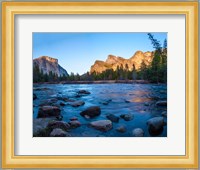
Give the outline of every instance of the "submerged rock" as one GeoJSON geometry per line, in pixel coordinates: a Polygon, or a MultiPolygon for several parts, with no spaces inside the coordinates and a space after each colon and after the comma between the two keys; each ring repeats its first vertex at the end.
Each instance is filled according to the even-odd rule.
{"type": "Polygon", "coordinates": [[[76,93],[81,94],[91,94],[89,91],[85,90],[80,90],[76,93]]]}
{"type": "Polygon", "coordinates": [[[143,137],[144,136],[144,132],[143,129],[139,128],[135,128],[132,132],[132,135],[135,137],[143,137]]]}
{"type": "Polygon", "coordinates": [[[59,128],[56,128],[55,130],[54,128],[50,134],[50,137],[70,137],[71,135],[67,132],[66,132],[59,128]]]}
{"type": "Polygon", "coordinates": [[[43,106],[39,108],[37,119],[38,118],[53,117],[60,116],[60,112],[61,112],[60,108],[59,108],[55,106],[43,106]]]}
{"type": "Polygon", "coordinates": [[[90,107],[80,113],[81,116],[88,118],[92,118],[100,115],[101,114],[101,110],[99,106],[94,106],[90,107]]]}
{"type": "Polygon", "coordinates": [[[167,125],[166,124],[164,121],[164,118],[162,117],[156,117],[149,119],[147,122],[149,133],[153,136],[155,136],[161,134],[163,130],[163,126],[167,125]]]}
{"type": "Polygon", "coordinates": [[[118,117],[113,114],[110,114],[106,116],[107,118],[113,122],[119,122],[119,117],[118,117]]]}
{"type": "Polygon", "coordinates": [[[167,106],[167,101],[158,101],[157,103],[156,101],[156,106],[167,106]]]}
{"type": "Polygon", "coordinates": [[[117,126],[116,131],[117,131],[121,133],[127,132],[126,131],[126,127],[122,125],[118,127],[117,126]]]}
{"type": "Polygon", "coordinates": [[[101,104],[106,105],[108,105],[112,100],[113,99],[108,99],[108,100],[98,102],[101,104]]]}
{"type": "Polygon", "coordinates": [[[90,125],[94,128],[98,130],[106,132],[107,131],[111,129],[112,129],[112,122],[109,120],[99,120],[97,121],[91,122],[90,125]]]}
{"type": "Polygon", "coordinates": [[[121,114],[120,117],[126,121],[129,121],[133,119],[134,117],[134,115],[130,113],[126,114],[121,114]]]}
{"type": "Polygon", "coordinates": [[[69,102],[67,103],[73,107],[78,107],[84,105],[86,103],[83,101],[72,101],[74,102],[69,102]]]}
{"type": "Polygon", "coordinates": [[[69,122],[71,128],[76,128],[81,126],[81,124],[78,120],[74,120],[69,122]]]}

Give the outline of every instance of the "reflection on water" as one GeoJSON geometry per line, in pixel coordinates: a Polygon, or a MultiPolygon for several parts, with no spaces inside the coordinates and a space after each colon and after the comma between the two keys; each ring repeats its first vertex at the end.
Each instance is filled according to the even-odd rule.
{"type": "MultiPolygon", "coordinates": [[[[49,99],[60,97],[64,97],[69,98],[75,100],[81,100],[85,102],[85,104],[81,106],[77,107],[73,107],[69,105],[61,106],[61,112],[63,116],[63,120],[67,122],[74,116],[78,118],[82,125],[80,127],[76,128],[71,131],[72,136],[103,136],[114,137],[123,136],[125,137],[132,136],[132,130],[135,128],[142,128],[145,132],[144,136],[148,137],[151,136],[148,130],[148,127],[146,123],[149,119],[154,117],[161,116],[162,112],[166,111],[167,107],[157,107],[156,102],[160,100],[167,100],[167,89],[166,85],[142,84],[76,84],[45,84],[43,85],[34,85],[34,92],[37,96],[37,99],[33,101],[34,108],[34,113],[33,117],[36,118],[40,104],[45,102],[49,99]],[[88,126],[91,121],[98,120],[107,119],[105,115],[113,114],[119,117],[122,114],[126,114],[130,113],[134,114],[134,119],[130,121],[126,121],[120,118],[118,123],[113,123],[113,127],[110,131],[106,132],[102,132],[94,129],[88,126]],[[101,115],[92,119],[85,119],[84,117],[80,116],[80,112],[91,106],[100,106],[101,110],[101,115]],[[88,90],[91,94],[87,95],[77,96],[77,90],[88,90]],[[125,126],[127,130],[123,133],[116,131],[117,126],[118,127],[122,125],[125,126]],[[37,90],[45,87],[45,90],[37,90]]],[[[158,136],[167,136],[167,126],[164,126],[163,131],[158,136]]],[[[59,105],[60,101],[59,100],[55,103],[59,105]]],[[[165,116],[165,122],[167,119],[165,116]]]]}

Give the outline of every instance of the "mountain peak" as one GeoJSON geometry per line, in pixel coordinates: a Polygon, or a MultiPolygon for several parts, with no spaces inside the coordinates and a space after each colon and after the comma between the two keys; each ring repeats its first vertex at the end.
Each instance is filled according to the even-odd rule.
{"type": "Polygon", "coordinates": [[[42,56],[37,59],[43,59],[53,63],[58,63],[58,59],[47,56],[42,56]]]}
{"type": "Polygon", "coordinates": [[[102,73],[104,71],[108,69],[113,69],[114,71],[118,68],[122,66],[125,69],[129,68],[128,69],[130,72],[133,68],[133,64],[134,65],[136,70],[139,70],[143,62],[148,66],[152,61],[153,59],[153,53],[148,51],[148,52],[143,53],[141,50],[136,51],[134,55],[129,59],[125,59],[125,58],[109,54],[105,62],[103,61],[96,60],[94,64],[91,66],[90,73],[94,72],[98,73],[102,73]]]}
{"type": "Polygon", "coordinates": [[[64,75],[68,75],[67,71],[58,64],[58,59],[47,56],[42,56],[33,60],[33,64],[34,66],[38,66],[41,71],[45,74],[49,74],[51,72],[58,75],[59,77],[64,75]]]}

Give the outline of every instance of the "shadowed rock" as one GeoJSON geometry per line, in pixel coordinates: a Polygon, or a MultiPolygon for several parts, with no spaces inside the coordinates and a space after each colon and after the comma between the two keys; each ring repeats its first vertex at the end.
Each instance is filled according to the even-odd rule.
{"type": "Polygon", "coordinates": [[[147,122],[149,132],[152,136],[156,136],[162,133],[163,129],[163,125],[164,126],[167,124],[164,122],[164,118],[162,117],[156,117],[149,119],[147,122]]]}
{"type": "Polygon", "coordinates": [[[98,116],[101,114],[101,110],[99,106],[94,106],[90,107],[80,113],[80,115],[84,117],[91,118],[98,116]]]}
{"type": "Polygon", "coordinates": [[[156,106],[167,106],[167,101],[158,101],[156,104],[156,106]]]}
{"type": "Polygon", "coordinates": [[[33,92],[33,100],[37,99],[36,93],[35,95],[33,92]]]}
{"type": "Polygon", "coordinates": [[[119,122],[119,117],[116,116],[112,114],[110,114],[106,116],[107,118],[113,122],[119,122]]]}
{"type": "Polygon", "coordinates": [[[92,94],[88,91],[84,90],[80,90],[77,92],[79,95],[84,94],[92,94]]]}
{"type": "Polygon", "coordinates": [[[53,117],[60,116],[60,112],[61,112],[60,108],[59,108],[55,106],[43,106],[39,108],[37,119],[38,118],[53,117]]]}

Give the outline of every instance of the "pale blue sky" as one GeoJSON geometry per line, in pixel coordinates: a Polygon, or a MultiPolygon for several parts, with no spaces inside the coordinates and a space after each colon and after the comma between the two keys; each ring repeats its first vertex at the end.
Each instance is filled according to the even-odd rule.
{"type": "MultiPolygon", "coordinates": [[[[154,50],[148,37],[147,33],[33,33],[33,58],[37,58],[41,56],[49,56],[55,58],[57,58],[59,63],[62,67],[66,69],[69,74],[72,72],[82,74],[90,70],[90,66],[97,60],[101,60],[105,61],[108,55],[110,54],[123,57],[127,59],[133,56],[136,51],[140,50],[144,52],[148,51],[152,51],[154,50]]],[[[152,33],[157,40],[159,40],[162,45],[165,38],[167,38],[167,33],[152,33]]]]}

